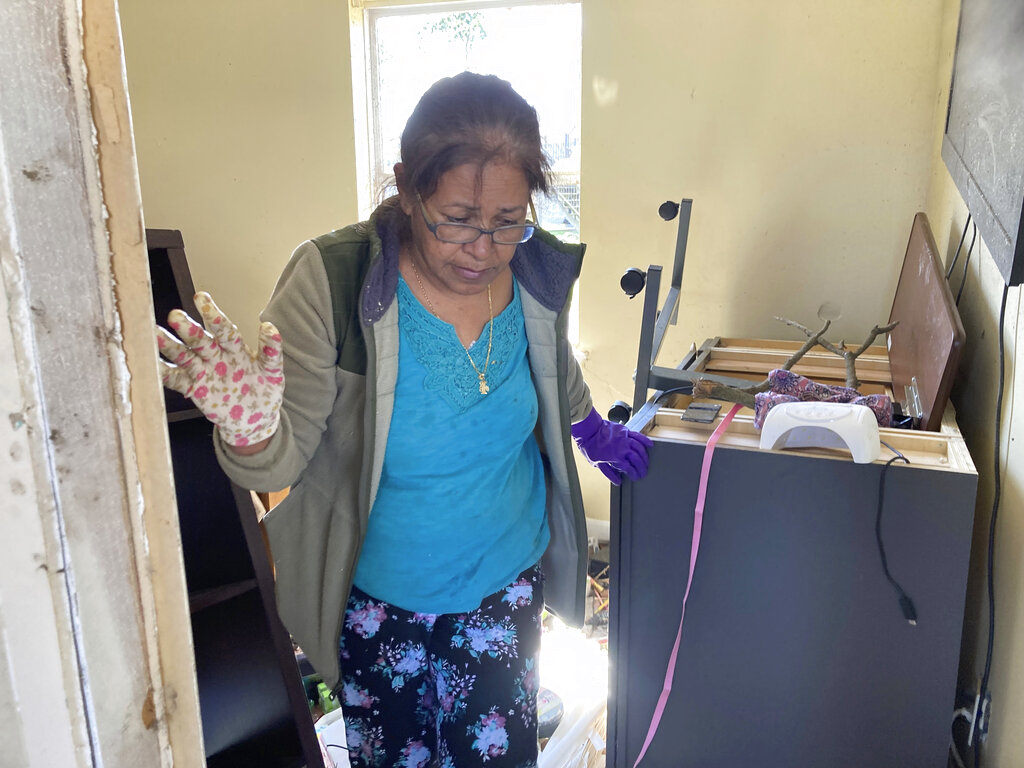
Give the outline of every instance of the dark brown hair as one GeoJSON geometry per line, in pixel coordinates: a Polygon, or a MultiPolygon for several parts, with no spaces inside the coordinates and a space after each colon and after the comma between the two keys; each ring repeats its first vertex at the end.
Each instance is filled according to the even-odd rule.
{"type": "Polygon", "coordinates": [[[495,76],[465,72],[438,81],[424,93],[407,122],[401,138],[401,155],[403,166],[403,187],[427,199],[435,192],[442,175],[453,168],[469,163],[477,164],[481,171],[490,162],[504,162],[520,167],[526,178],[530,192],[547,192],[549,164],[542,148],[536,111],[507,82],[495,76]]]}

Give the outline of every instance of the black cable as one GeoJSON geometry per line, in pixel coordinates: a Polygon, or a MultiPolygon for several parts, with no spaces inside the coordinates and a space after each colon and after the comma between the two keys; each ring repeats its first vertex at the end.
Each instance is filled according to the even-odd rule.
{"type": "Polygon", "coordinates": [[[958,720],[962,719],[966,721],[969,728],[971,718],[969,709],[963,708],[958,710],[954,711],[951,727],[950,737],[950,747],[947,762],[947,768],[967,768],[961,756],[959,747],[957,745],[957,731],[956,727],[958,720]]]}
{"type": "Polygon", "coordinates": [[[961,238],[956,252],[952,261],[951,262],[946,274],[947,281],[951,276],[952,272],[959,257],[966,235],[967,230],[971,223],[972,217],[970,213],[969,213],[963,229],[961,238]]]}
{"type": "Polygon", "coordinates": [[[881,526],[884,497],[885,480],[888,469],[895,461],[901,460],[906,464],[910,464],[909,460],[899,452],[887,445],[896,455],[887,461],[881,472],[875,530],[878,549],[884,573],[887,579],[897,593],[901,610],[908,623],[915,626],[917,622],[916,610],[910,597],[890,573],[881,532],[881,526]]]}
{"type": "Polygon", "coordinates": [[[661,392],[655,401],[655,404],[659,404],[664,396],[673,393],[680,392],[685,395],[692,395],[694,386],[692,382],[682,386],[681,386],[668,389],[661,392]]]}
{"type": "Polygon", "coordinates": [[[902,453],[884,440],[879,440],[880,444],[883,445],[896,455],[895,458],[902,459],[905,463],[909,464],[910,463],[902,453]]]}
{"type": "Polygon", "coordinates": [[[951,726],[949,755],[947,761],[947,768],[969,768],[961,756],[960,748],[957,745],[957,724],[960,719],[965,720],[968,728],[971,726],[971,716],[969,708],[962,708],[954,711],[951,726]]]}
{"type": "MultiPolygon", "coordinates": [[[[994,494],[988,534],[987,575],[988,608],[989,618],[988,639],[985,664],[978,695],[980,699],[979,711],[984,711],[993,657],[995,626],[994,569],[995,540],[996,524],[1001,494],[1001,423],[1005,368],[1004,339],[1005,330],[1004,325],[1008,291],[1008,286],[1004,286],[1001,299],[998,340],[999,354],[999,377],[995,413],[994,468],[994,494]]],[[[980,767],[980,737],[974,741],[975,768],[980,767]]],[[[978,725],[973,722],[972,730],[978,725]]]]}
{"type": "Polygon", "coordinates": [[[338,748],[346,751],[350,751],[350,749],[346,746],[344,746],[336,744],[325,744],[326,749],[327,748],[338,748]]]}
{"type": "Polygon", "coordinates": [[[967,277],[969,264],[970,260],[977,236],[977,228],[975,224],[973,229],[972,240],[965,259],[965,263],[962,277],[955,302],[958,307],[963,292],[967,277]]]}

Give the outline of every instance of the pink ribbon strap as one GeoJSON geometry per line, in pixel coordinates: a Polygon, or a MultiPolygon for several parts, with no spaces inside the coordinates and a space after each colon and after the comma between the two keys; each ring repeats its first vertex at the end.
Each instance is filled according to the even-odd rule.
{"type": "Polygon", "coordinates": [[[681,639],[686,605],[693,579],[700,542],[707,486],[713,453],[720,438],[742,406],[737,403],[722,420],[709,438],[704,453],[695,508],[688,576],[677,634],[668,662],[662,690],[658,699],[643,746],[633,766],[636,768],[644,757],[658,729],[671,690],[681,639]]]}

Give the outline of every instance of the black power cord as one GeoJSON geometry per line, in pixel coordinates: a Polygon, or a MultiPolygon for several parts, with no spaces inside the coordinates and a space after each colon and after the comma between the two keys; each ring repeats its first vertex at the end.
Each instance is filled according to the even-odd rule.
{"type": "Polygon", "coordinates": [[[958,259],[966,236],[967,230],[971,223],[972,217],[970,213],[969,213],[963,229],[961,238],[956,252],[952,260],[946,273],[946,278],[948,281],[958,259]]]}
{"type": "Polygon", "coordinates": [[[962,296],[967,277],[969,264],[977,236],[977,226],[974,224],[972,238],[965,261],[962,277],[955,302],[958,307],[962,296]]]}
{"type": "Polygon", "coordinates": [[[889,468],[895,461],[901,461],[906,464],[910,464],[909,460],[901,453],[887,444],[883,443],[897,455],[887,461],[881,472],[875,528],[876,540],[884,574],[898,595],[900,607],[904,617],[910,625],[917,626],[917,616],[914,604],[910,597],[892,575],[889,569],[881,529],[882,516],[884,504],[884,494],[886,475],[889,468]]]}
{"type": "MultiPolygon", "coordinates": [[[[1005,313],[1009,286],[1004,286],[1001,299],[999,319],[998,347],[999,351],[999,375],[995,413],[994,466],[994,495],[989,524],[987,558],[987,588],[989,625],[985,664],[978,695],[981,706],[986,706],[993,655],[995,627],[994,567],[996,523],[1001,495],[1001,434],[1002,406],[1004,394],[1005,360],[1004,348],[1005,326],[1005,313]]],[[[981,762],[980,738],[975,738],[974,743],[974,767],[980,768],[981,762]]],[[[977,726],[977,717],[971,725],[972,735],[977,726]]]]}
{"type": "Polygon", "coordinates": [[[656,399],[655,404],[659,404],[664,396],[678,392],[684,395],[692,395],[694,386],[692,382],[681,386],[668,389],[661,392],[656,399]]]}

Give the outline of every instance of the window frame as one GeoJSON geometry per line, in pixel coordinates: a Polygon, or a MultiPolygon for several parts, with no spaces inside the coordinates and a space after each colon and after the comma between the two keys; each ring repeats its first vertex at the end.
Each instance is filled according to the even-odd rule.
{"type": "Polygon", "coordinates": [[[360,219],[366,218],[375,206],[375,183],[377,159],[383,154],[382,138],[374,128],[373,116],[379,100],[377,89],[376,57],[372,54],[376,49],[375,21],[381,17],[420,14],[427,11],[442,13],[502,8],[553,5],[581,5],[581,0],[349,0],[350,31],[356,168],[357,202],[360,219]]]}

